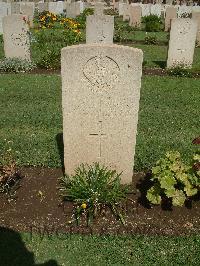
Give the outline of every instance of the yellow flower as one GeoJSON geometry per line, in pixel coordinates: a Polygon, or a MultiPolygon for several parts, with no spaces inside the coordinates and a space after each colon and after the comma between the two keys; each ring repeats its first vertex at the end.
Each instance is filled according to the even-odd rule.
{"type": "Polygon", "coordinates": [[[86,209],[87,205],[88,204],[84,203],[81,205],[81,208],[86,209]]]}

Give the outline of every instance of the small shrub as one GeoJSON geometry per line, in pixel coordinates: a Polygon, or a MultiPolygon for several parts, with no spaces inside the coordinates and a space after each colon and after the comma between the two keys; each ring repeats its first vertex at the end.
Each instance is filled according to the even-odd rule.
{"type": "Polygon", "coordinates": [[[122,24],[118,23],[115,19],[114,34],[114,42],[130,41],[129,40],[129,35],[130,33],[135,34],[134,32],[134,28],[130,26],[126,23],[122,24]]]}
{"type": "Polygon", "coordinates": [[[34,63],[27,60],[22,59],[18,58],[6,58],[0,61],[0,72],[10,72],[15,73],[24,72],[28,72],[34,69],[37,66],[34,63]]]}
{"type": "Polygon", "coordinates": [[[7,141],[6,146],[8,147],[6,151],[2,154],[1,153],[0,166],[0,193],[5,193],[7,196],[9,201],[13,199],[19,186],[19,183],[22,177],[21,177],[20,173],[17,168],[16,163],[16,162],[12,153],[12,150],[9,144],[11,143],[7,141]]]}
{"type": "Polygon", "coordinates": [[[65,176],[60,179],[60,186],[59,190],[64,200],[74,201],[76,206],[75,205],[75,210],[76,220],[79,221],[81,214],[86,214],[88,222],[89,223],[96,217],[99,211],[106,206],[110,207],[113,211],[121,220],[124,223],[123,217],[122,216],[117,209],[117,204],[126,197],[126,192],[127,188],[125,187],[122,188],[120,184],[120,175],[114,170],[110,170],[104,166],[100,166],[99,163],[95,163],[92,165],[82,165],[75,170],[75,174],[72,176],[65,176]]]}
{"type": "Polygon", "coordinates": [[[148,32],[157,32],[161,30],[162,22],[160,18],[161,17],[159,17],[155,15],[148,15],[150,16],[146,16],[142,18],[142,21],[145,25],[145,31],[148,32]]]}
{"type": "Polygon", "coordinates": [[[146,36],[145,39],[145,44],[152,45],[153,44],[154,45],[158,44],[158,40],[156,36],[146,36]]]}
{"type": "Polygon", "coordinates": [[[193,75],[193,74],[190,69],[185,68],[185,66],[184,65],[180,65],[178,66],[172,67],[168,69],[167,68],[167,72],[170,76],[183,77],[192,77],[193,75]]]}
{"type": "Polygon", "coordinates": [[[152,168],[152,176],[151,180],[153,181],[153,185],[147,192],[147,198],[151,203],[156,204],[160,204],[164,197],[171,199],[173,206],[183,206],[187,198],[196,195],[198,191],[200,184],[200,180],[194,172],[192,167],[187,165],[182,162],[181,157],[179,152],[167,152],[166,157],[156,162],[156,166],[152,168]]]}
{"type": "Polygon", "coordinates": [[[53,29],[42,29],[34,33],[34,37],[35,41],[32,44],[32,50],[35,54],[34,58],[38,67],[46,69],[59,69],[60,65],[61,49],[64,47],[78,43],[82,40],[82,36],[79,30],[73,26],[73,27],[69,28],[69,24],[67,24],[72,22],[66,21],[63,21],[63,27],[67,27],[63,29],[51,30],[53,29]]]}

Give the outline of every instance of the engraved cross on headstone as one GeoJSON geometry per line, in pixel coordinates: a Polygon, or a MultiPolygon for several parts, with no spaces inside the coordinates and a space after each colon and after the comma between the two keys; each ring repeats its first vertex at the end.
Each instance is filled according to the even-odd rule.
{"type": "Polygon", "coordinates": [[[102,154],[102,137],[107,135],[103,133],[102,130],[102,121],[99,121],[99,129],[98,133],[91,133],[88,135],[93,136],[97,136],[99,139],[99,156],[97,157],[101,158],[102,154]]]}

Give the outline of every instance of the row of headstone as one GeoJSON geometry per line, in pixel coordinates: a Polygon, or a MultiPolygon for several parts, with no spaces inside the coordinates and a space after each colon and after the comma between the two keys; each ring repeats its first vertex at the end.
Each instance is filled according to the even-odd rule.
{"type": "Polygon", "coordinates": [[[118,5],[119,16],[123,16],[124,20],[128,20],[128,18],[130,15],[130,7],[133,6],[140,6],[142,11],[142,17],[152,15],[156,15],[159,17],[163,16],[164,17],[165,17],[167,8],[172,7],[170,8],[175,8],[177,11],[177,15],[178,17],[182,17],[193,12],[195,12],[200,11],[200,6],[195,6],[177,5],[173,5],[153,4],[148,4],[134,3],[130,4],[126,3],[121,3],[121,1],[118,5]]]}

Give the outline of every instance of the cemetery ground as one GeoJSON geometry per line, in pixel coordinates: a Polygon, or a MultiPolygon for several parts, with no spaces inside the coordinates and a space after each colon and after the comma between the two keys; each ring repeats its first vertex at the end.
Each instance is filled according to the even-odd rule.
{"type": "MultiPolygon", "coordinates": [[[[200,48],[195,49],[193,68],[184,72],[182,68],[174,74],[179,77],[172,76],[165,70],[167,54],[168,33],[162,31],[150,33],[143,31],[131,31],[127,23],[118,18],[119,25],[123,26],[115,37],[115,42],[143,49],[144,54],[143,73],[152,75],[143,75],[142,82],[138,130],[134,171],[135,171],[133,184],[129,188],[130,193],[127,200],[121,203],[120,208],[125,221],[125,225],[106,207],[93,222],[87,226],[86,217],[82,217],[79,225],[73,222],[73,204],[69,202],[62,202],[58,190],[59,185],[58,180],[63,174],[63,150],[62,135],[63,127],[61,101],[60,50],[65,44],[61,37],[62,33],[59,29],[40,29],[39,34],[44,32],[43,38],[44,49],[39,49],[34,41],[39,29],[32,29],[31,34],[31,54],[34,62],[45,62],[29,74],[1,74],[0,96],[1,100],[0,133],[0,150],[4,152],[8,150],[14,153],[22,179],[16,193],[16,199],[9,202],[5,195],[0,194],[1,209],[0,214],[0,251],[0,264],[9,265],[30,265],[37,263],[46,263],[43,265],[105,265],[109,264],[124,265],[199,265],[200,253],[200,239],[199,234],[200,228],[199,211],[200,207],[199,194],[187,201],[184,207],[171,207],[164,200],[162,206],[152,206],[146,199],[146,193],[150,183],[150,170],[161,157],[169,150],[178,150],[186,162],[194,153],[194,146],[191,141],[199,135],[199,108],[200,96],[199,91],[200,55],[200,48]],[[44,61],[50,57],[50,65],[44,61]],[[50,52],[44,56],[44,51],[50,52]],[[194,72],[193,78],[189,75],[194,72]],[[53,38],[52,42],[48,41],[53,38]]],[[[2,40],[0,40],[0,58],[4,57],[2,40]]],[[[83,37],[80,42],[85,42],[85,33],[83,29],[83,37]]]]}
{"type": "MultiPolygon", "coordinates": [[[[129,199],[122,207],[125,211],[126,227],[107,209],[93,224],[87,227],[83,217],[80,227],[70,223],[72,216],[72,203],[62,204],[58,194],[58,179],[62,174],[62,141],[61,80],[60,75],[2,74],[0,95],[1,101],[1,127],[0,136],[2,140],[11,141],[10,146],[17,153],[17,159],[23,178],[16,195],[16,201],[8,202],[4,196],[0,197],[1,206],[0,219],[2,227],[0,231],[1,238],[9,243],[10,248],[1,253],[5,256],[0,261],[6,261],[5,265],[10,265],[9,260],[13,262],[12,254],[18,254],[15,265],[32,265],[34,255],[36,263],[43,263],[51,259],[55,259],[45,265],[82,265],[86,264],[99,265],[112,264],[143,265],[178,265],[182,263],[186,265],[198,265],[199,257],[200,237],[198,236],[200,227],[199,214],[199,195],[183,207],[178,207],[158,206],[150,207],[145,200],[144,192],[148,185],[148,171],[167,150],[178,149],[186,160],[193,153],[194,148],[191,142],[195,136],[198,136],[200,95],[199,94],[199,79],[151,76],[143,76],[142,83],[135,165],[135,179],[129,199]],[[16,231],[3,230],[3,227],[11,228],[16,231]]],[[[0,244],[1,251],[4,245],[0,244]]]]}

